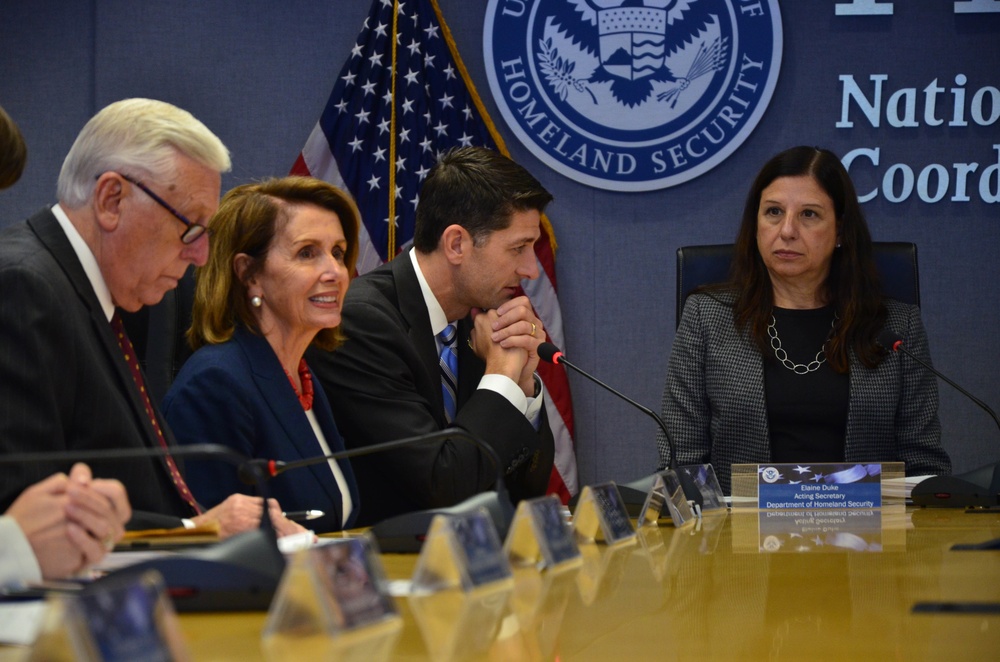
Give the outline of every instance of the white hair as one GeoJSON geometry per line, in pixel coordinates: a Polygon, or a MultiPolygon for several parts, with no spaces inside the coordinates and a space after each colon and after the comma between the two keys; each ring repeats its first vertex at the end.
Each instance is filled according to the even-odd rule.
{"type": "Polygon", "coordinates": [[[111,104],[100,111],[84,126],[64,160],[57,183],[57,200],[71,208],[80,207],[92,197],[96,178],[106,171],[123,171],[138,177],[137,170],[157,179],[169,180],[174,177],[178,153],[220,173],[230,171],[231,162],[228,150],[218,137],[190,113],[166,102],[137,98],[122,100],[111,104]]]}

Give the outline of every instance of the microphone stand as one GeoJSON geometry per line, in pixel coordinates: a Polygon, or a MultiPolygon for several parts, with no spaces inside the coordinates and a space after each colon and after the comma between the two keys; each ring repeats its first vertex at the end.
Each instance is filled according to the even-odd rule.
{"type": "MultiPolygon", "coordinates": [[[[81,462],[95,462],[171,456],[210,459],[224,459],[238,468],[246,482],[257,487],[266,504],[267,493],[264,484],[265,476],[258,466],[249,466],[249,458],[225,445],[206,443],[172,447],[107,449],[101,449],[74,451],[48,451],[12,454],[0,457],[0,464],[81,462]],[[247,473],[243,474],[244,466],[247,473]]],[[[266,505],[259,524],[262,530],[269,531],[276,538],[275,529],[266,505]]]]}
{"type": "Polygon", "coordinates": [[[676,455],[675,448],[668,430],[663,420],[650,409],[642,405],[568,361],[563,353],[550,343],[542,343],[539,347],[539,357],[548,362],[568,367],[584,377],[619,397],[632,405],[654,420],[663,432],[669,449],[669,460],[668,469],[676,469],[676,455]]]}
{"type": "MultiPolygon", "coordinates": [[[[959,476],[935,476],[915,485],[910,495],[914,504],[924,506],[974,507],[996,509],[1000,502],[1000,462],[992,466],[988,465],[959,476]]],[[[901,352],[967,397],[990,415],[1000,429],[1000,419],[995,412],[985,403],[910,351],[905,347],[903,338],[891,330],[885,329],[878,335],[877,342],[883,348],[891,352],[901,352]]]]}
{"type": "MultiPolygon", "coordinates": [[[[248,469],[247,476],[256,475],[256,484],[264,502],[259,529],[238,534],[204,549],[155,558],[114,571],[108,577],[124,573],[140,573],[154,568],[162,575],[178,611],[242,611],[267,610],[285,568],[285,559],[277,546],[277,535],[267,507],[267,493],[263,474],[254,469],[248,469]]],[[[139,448],[23,453],[0,456],[0,465],[6,464],[114,461],[165,456],[223,459],[239,467],[247,463],[248,458],[229,447],[218,444],[196,444],[169,448],[139,448]]]]}
{"type": "MultiPolygon", "coordinates": [[[[665,423],[655,412],[625,395],[567,360],[564,355],[555,345],[546,342],[540,344],[538,350],[539,357],[547,362],[567,367],[627,402],[654,420],[662,431],[669,450],[669,457],[667,469],[676,469],[676,453],[675,446],[665,423]]],[[[630,515],[638,516],[655,479],[656,473],[625,484],[616,485],[630,515]]],[[[703,498],[700,491],[693,483],[685,472],[677,472],[678,478],[681,482],[685,495],[700,507],[703,505],[703,498]]],[[[572,507],[575,502],[575,497],[569,502],[572,507]]]]}
{"type": "Polygon", "coordinates": [[[894,352],[898,351],[903,353],[910,358],[947,383],[971,400],[990,415],[1000,430],[1000,419],[996,413],[984,402],[975,396],[958,384],[908,350],[900,339],[892,344],[888,349],[894,352]]]}
{"type": "Polygon", "coordinates": [[[372,532],[376,537],[382,551],[410,553],[419,551],[426,533],[434,516],[438,514],[457,514],[471,507],[484,506],[490,513],[501,539],[505,537],[513,518],[514,509],[503,479],[500,460],[494,449],[464,429],[457,427],[451,427],[429,433],[337,452],[322,456],[287,462],[278,460],[257,458],[245,460],[239,470],[240,479],[253,485],[257,475],[262,475],[265,480],[290,470],[325,462],[379,453],[418,444],[453,439],[459,439],[473,443],[490,458],[496,473],[494,503],[482,494],[475,495],[452,507],[424,510],[401,514],[382,521],[372,527],[372,532]]]}

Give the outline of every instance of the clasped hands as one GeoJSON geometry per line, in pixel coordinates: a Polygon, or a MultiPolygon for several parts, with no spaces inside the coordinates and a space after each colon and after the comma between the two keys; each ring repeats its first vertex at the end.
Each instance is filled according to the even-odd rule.
{"type": "Polygon", "coordinates": [[[88,466],[77,462],[68,474],[57,473],[25,489],[5,513],[17,522],[32,548],[44,578],[53,579],[68,577],[101,560],[123,536],[125,524],[131,517],[131,509],[124,486],[118,480],[94,479],[88,466]]]}
{"type": "Polygon", "coordinates": [[[545,331],[541,322],[534,313],[529,299],[525,296],[519,296],[504,303],[496,309],[486,310],[472,309],[474,327],[470,333],[469,344],[473,350],[486,364],[486,374],[503,374],[515,381],[528,398],[535,395],[534,374],[539,361],[537,348],[545,339],[545,331]]]}

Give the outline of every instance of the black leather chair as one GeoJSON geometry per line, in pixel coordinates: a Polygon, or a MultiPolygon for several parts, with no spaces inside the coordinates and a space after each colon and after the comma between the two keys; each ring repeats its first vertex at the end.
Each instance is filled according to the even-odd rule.
{"type": "Polygon", "coordinates": [[[135,350],[144,373],[147,390],[155,403],[160,404],[184,362],[192,353],[184,335],[190,326],[194,294],[194,266],[189,268],[175,290],[168,291],[159,304],[142,308],[134,313],[122,312],[124,325],[135,350]]]}
{"type": "MultiPolygon", "coordinates": [[[[732,244],[681,246],[677,251],[677,269],[676,324],[679,325],[685,301],[692,291],[699,286],[728,280],[733,248],[732,244]]],[[[884,295],[912,305],[920,305],[919,279],[916,244],[908,242],[874,242],[874,255],[884,295]]]]}

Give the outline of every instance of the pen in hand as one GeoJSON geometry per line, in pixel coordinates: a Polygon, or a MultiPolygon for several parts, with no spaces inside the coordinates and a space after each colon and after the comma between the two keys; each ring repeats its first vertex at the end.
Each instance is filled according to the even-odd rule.
{"type": "Polygon", "coordinates": [[[287,519],[294,521],[307,521],[317,519],[325,515],[324,511],[316,510],[305,510],[303,511],[297,511],[283,512],[282,515],[287,519]]]}

